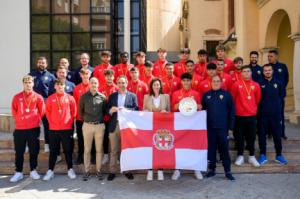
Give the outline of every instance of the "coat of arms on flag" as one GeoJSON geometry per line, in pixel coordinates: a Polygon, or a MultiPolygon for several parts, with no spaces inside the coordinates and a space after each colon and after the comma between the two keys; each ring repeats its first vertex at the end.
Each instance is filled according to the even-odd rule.
{"type": "Polygon", "coordinates": [[[191,116],[185,116],[179,113],[144,112],[138,111],[119,111],[118,115],[121,137],[121,171],[147,169],[181,169],[206,171],[207,167],[207,140],[206,117],[206,112],[204,111],[197,112],[191,116]]]}

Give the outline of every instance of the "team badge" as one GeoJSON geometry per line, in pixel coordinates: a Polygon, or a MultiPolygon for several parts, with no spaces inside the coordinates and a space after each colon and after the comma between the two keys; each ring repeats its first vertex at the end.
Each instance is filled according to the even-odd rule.
{"type": "Polygon", "coordinates": [[[260,86],[263,88],[265,88],[265,85],[260,86]]]}
{"type": "Polygon", "coordinates": [[[153,136],[153,145],[154,145],[156,149],[161,150],[171,150],[173,148],[174,144],[174,136],[169,130],[165,129],[158,129],[153,136]]]}
{"type": "Polygon", "coordinates": [[[68,86],[66,86],[66,90],[69,90],[70,87],[68,86]]]}
{"type": "Polygon", "coordinates": [[[177,82],[173,82],[174,86],[178,85],[177,84],[177,82]]]}
{"type": "Polygon", "coordinates": [[[206,84],[203,86],[207,88],[209,86],[206,84]]]}
{"type": "Polygon", "coordinates": [[[277,88],[278,87],[276,83],[274,84],[274,88],[277,88]]]}
{"type": "Polygon", "coordinates": [[[45,76],[44,79],[47,80],[48,80],[48,76],[45,76]]]}
{"type": "Polygon", "coordinates": [[[282,71],[281,67],[280,69],[279,67],[278,72],[281,73],[282,71]]]}
{"type": "Polygon", "coordinates": [[[212,96],[207,96],[207,99],[210,99],[211,97],[212,96]]]}
{"type": "Polygon", "coordinates": [[[69,78],[67,79],[71,79],[71,75],[66,76],[69,78]]]}
{"type": "Polygon", "coordinates": [[[239,88],[243,88],[243,86],[241,85],[239,85],[239,88]]]}
{"type": "Polygon", "coordinates": [[[142,87],[138,87],[138,91],[142,91],[142,87]]]}
{"type": "Polygon", "coordinates": [[[261,73],[261,71],[257,71],[257,74],[260,75],[261,73]]]}
{"type": "Polygon", "coordinates": [[[224,78],[221,80],[224,82],[227,80],[224,78]]]}
{"type": "Polygon", "coordinates": [[[252,85],[251,88],[253,90],[256,88],[252,85]]]}
{"type": "Polygon", "coordinates": [[[222,95],[219,96],[221,100],[225,97],[222,95]]]}
{"type": "Polygon", "coordinates": [[[196,79],[195,84],[198,84],[198,81],[196,79]]]}
{"type": "Polygon", "coordinates": [[[225,62],[224,67],[227,67],[227,64],[225,62]]]}

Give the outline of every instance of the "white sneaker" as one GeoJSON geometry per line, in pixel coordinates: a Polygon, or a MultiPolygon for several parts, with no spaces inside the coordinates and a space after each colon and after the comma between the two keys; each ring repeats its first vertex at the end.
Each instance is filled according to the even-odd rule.
{"type": "Polygon", "coordinates": [[[71,179],[75,179],[76,177],[76,175],[73,169],[69,169],[68,172],[68,177],[71,179]]]}
{"type": "Polygon", "coordinates": [[[50,151],[49,144],[44,144],[44,152],[47,153],[50,151]]]}
{"type": "Polygon", "coordinates": [[[146,180],[148,181],[152,181],[153,179],[153,171],[152,170],[148,170],[146,180]]]}
{"type": "Polygon", "coordinates": [[[108,154],[104,154],[103,157],[102,161],[102,165],[104,165],[108,163],[108,154]]]}
{"type": "Polygon", "coordinates": [[[178,180],[180,176],[180,171],[179,170],[175,170],[171,178],[173,180],[178,180]]]}
{"type": "Polygon", "coordinates": [[[201,180],[203,179],[203,175],[202,175],[201,171],[194,171],[194,172],[196,179],[201,180]]]}
{"type": "Polygon", "coordinates": [[[57,157],[56,163],[60,162],[62,159],[62,158],[59,154],[57,157]]]}
{"type": "Polygon", "coordinates": [[[240,166],[243,164],[244,164],[244,156],[240,156],[242,155],[238,156],[235,162],[235,165],[240,166]]]}
{"type": "Polygon", "coordinates": [[[29,152],[29,148],[26,144],[25,153],[28,153],[29,152]]]}
{"type": "Polygon", "coordinates": [[[249,156],[248,161],[248,162],[254,166],[255,167],[259,167],[260,165],[256,159],[255,156],[249,156]]]}
{"type": "Polygon", "coordinates": [[[158,181],[163,181],[164,179],[164,175],[162,170],[158,170],[157,175],[158,175],[157,178],[158,181]]]}
{"type": "Polygon", "coordinates": [[[48,181],[53,178],[54,178],[54,172],[52,170],[48,170],[46,174],[43,178],[44,181],[48,181]]]}
{"type": "Polygon", "coordinates": [[[23,177],[23,173],[19,172],[15,172],[15,174],[10,178],[10,182],[14,183],[19,181],[23,179],[24,175],[23,177]]]}
{"type": "Polygon", "coordinates": [[[30,177],[35,180],[39,180],[40,178],[40,176],[36,170],[32,170],[30,173],[30,177]]]}

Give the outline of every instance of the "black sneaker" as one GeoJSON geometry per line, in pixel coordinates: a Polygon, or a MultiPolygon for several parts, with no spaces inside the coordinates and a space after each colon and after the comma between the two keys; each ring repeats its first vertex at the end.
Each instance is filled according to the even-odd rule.
{"type": "Polygon", "coordinates": [[[206,174],[206,178],[208,178],[212,177],[216,175],[215,171],[211,170],[206,174]]]}
{"type": "Polygon", "coordinates": [[[125,177],[126,175],[127,179],[132,180],[134,179],[134,177],[132,173],[125,173],[125,177]]]}
{"type": "Polygon", "coordinates": [[[99,171],[97,171],[96,176],[98,179],[99,180],[103,180],[103,176],[101,172],[99,171]]]}
{"type": "Polygon", "coordinates": [[[232,175],[231,173],[226,173],[225,176],[228,180],[233,181],[235,181],[235,179],[232,175]]]}
{"type": "Polygon", "coordinates": [[[91,177],[90,172],[86,172],[83,176],[83,181],[87,181],[90,177],[90,175],[91,177]]]}
{"type": "Polygon", "coordinates": [[[109,173],[108,177],[107,178],[108,182],[109,181],[115,180],[113,179],[117,176],[113,173],[109,173]]]}

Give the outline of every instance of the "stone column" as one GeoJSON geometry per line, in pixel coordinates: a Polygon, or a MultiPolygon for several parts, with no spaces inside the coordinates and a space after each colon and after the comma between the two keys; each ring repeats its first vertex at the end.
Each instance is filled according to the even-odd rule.
{"type": "Polygon", "coordinates": [[[294,123],[298,123],[299,125],[300,111],[300,79],[297,77],[300,77],[300,37],[300,33],[294,33],[296,34],[292,34],[290,37],[294,42],[294,51],[293,70],[293,77],[294,75],[293,81],[294,99],[295,106],[295,110],[291,117],[291,122],[294,123]]]}

